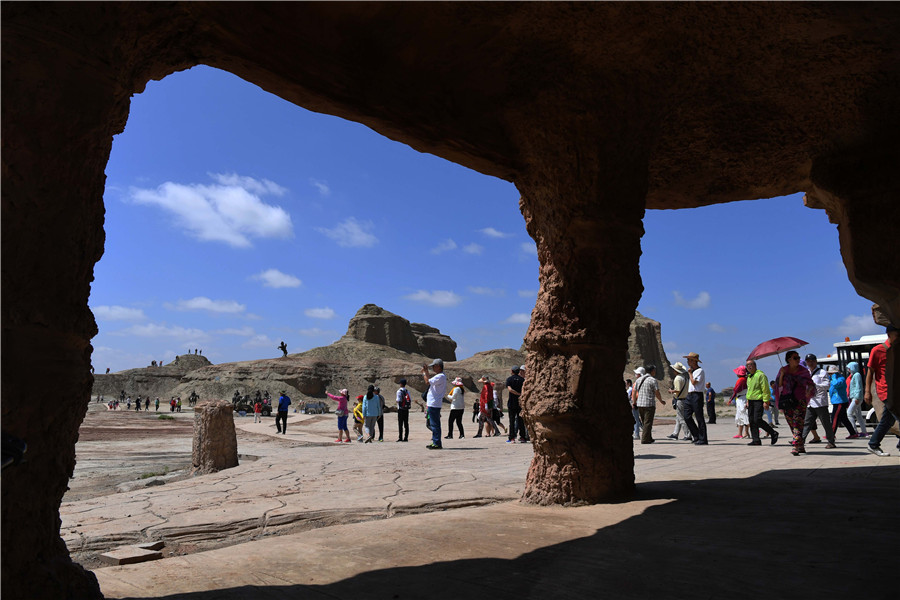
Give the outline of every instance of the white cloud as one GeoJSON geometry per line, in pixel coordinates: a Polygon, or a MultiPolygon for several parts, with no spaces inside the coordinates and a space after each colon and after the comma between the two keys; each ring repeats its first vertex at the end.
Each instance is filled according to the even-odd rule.
{"type": "Polygon", "coordinates": [[[849,315],[844,318],[841,323],[836,329],[838,335],[856,339],[864,335],[883,333],[883,329],[876,325],[871,314],[866,315],[849,315]]]}
{"type": "Polygon", "coordinates": [[[484,248],[476,243],[470,243],[462,248],[463,252],[470,254],[479,255],[483,252],[484,248]]]}
{"type": "Polygon", "coordinates": [[[439,307],[452,307],[457,305],[463,300],[460,296],[451,291],[437,290],[429,292],[424,290],[419,290],[414,293],[404,297],[405,299],[417,302],[421,302],[439,307]]]}
{"type": "Polygon", "coordinates": [[[709,331],[717,333],[726,333],[727,331],[725,327],[717,323],[710,323],[707,327],[709,331]]]}
{"type": "Polygon", "coordinates": [[[249,339],[241,345],[245,348],[257,348],[270,347],[277,350],[277,343],[264,334],[258,334],[249,339]]]}
{"type": "Polygon", "coordinates": [[[290,288],[302,286],[302,281],[297,277],[283,273],[276,269],[269,269],[251,277],[252,280],[258,280],[263,282],[264,287],[275,288],[290,288]]]}
{"type": "Polygon", "coordinates": [[[335,335],[338,333],[333,330],[326,330],[318,328],[309,328],[305,329],[302,329],[297,332],[301,335],[308,337],[319,337],[329,335],[335,335]]]}
{"type": "Polygon", "coordinates": [[[503,323],[510,324],[529,324],[531,320],[531,315],[524,313],[515,313],[506,319],[503,323]]]}
{"type": "Polygon", "coordinates": [[[289,238],[294,234],[290,215],[282,207],[265,204],[259,197],[266,194],[282,195],[287,190],[270,181],[232,175],[211,175],[219,185],[183,184],[167,182],[155,189],[130,188],[130,197],[136,203],[157,206],[173,216],[177,225],[201,241],[218,241],[240,248],[252,247],[250,238],[289,238]]]}
{"type": "Polygon", "coordinates": [[[324,308],[316,308],[306,309],[304,312],[305,315],[311,318],[322,319],[333,319],[336,315],[335,311],[330,308],[326,307],[324,308]]]}
{"type": "Polygon", "coordinates": [[[678,343],[673,341],[665,341],[667,342],[663,342],[663,346],[664,350],[669,351],[674,351],[678,349],[678,343]]]}
{"type": "Polygon", "coordinates": [[[505,295],[505,291],[501,288],[477,287],[470,286],[466,289],[472,294],[488,296],[493,297],[499,297],[505,295]]]}
{"type": "Polygon", "coordinates": [[[245,310],[246,306],[235,301],[229,300],[214,300],[204,297],[197,297],[187,300],[179,300],[176,304],[166,303],[166,308],[182,311],[206,311],[214,313],[233,314],[241,313],[245,310]]]}
{"type": "Polygon", "coordinates": [[[447,239],[447,240],[440,243],[435,247],[431,249],[431,254],[439,254],[443,252],[454,250],[458,247],[455,241],[451,239],[447,239]]]}
{"type": "Polygon", "coordinates": [[[318,231],[336,242],[340,247],[371,247],[378,243],[378,239],[370,231],[374,228],[374,224],[370,222],[361,222],[352,217],[350,217],[332,229],[322,228],[317,228],[318,231]]]}
{"type": "Polygon", "coordinates": [[[538,292],[536,291],[538,290],[518,290],[518,296],[524,298],[529,298],[536,297],[538,292]]]}
{"type": "Polygon", "coordinates": [[[201,330],[198,329],[152,324],[135,325],[115,333],[115,335],[122,335],[151,338],[171,338],[184,341],[196,342],[207,339],[207,334],[201,330]]]}
{"type": "Polygon", "coordinates": [[[509,233],[505,233],[498,230],[492,227],[477,230],[481,233],[489,237],[500,239],[510,237],[514,234],[509,233]]]}
{"type": "Polygon", "coordinates": [[[255,331],[250,326],[246,326],[242,328],[229,328],[213,331],[212,333],[219,335],[229,335],[245,337],[249,337],[255,335],[255,331]]]}
{"type": "Polygon", "coordinates": [[[143,320],[147,317],[141,309],[130,308],[119,306],[96,306],[91,309],[97,320],[114,321],[136,321],[143,320]]]}
{"type": "Polygon", "coordinates": [[[531,255],[537,256],[537,248],[535,242],[524,242],[520,244],[521,250],[525,253],[531,255]]]}
{"type": "Polygon", "coordinates": [[[234,173],[228,174],[207,173],[211,178],[221,185],[231,187],[239,187],[257,195],[269,195],[282,196],[287,193],[287,189],[267,179],[258,180],[251,177],[244,176],[240,176],[234,173]]]}
{"type": "Polygon", "coordinates": [[[673,293],[675,305],[690,309],[704,309],[709,307],[711,299],[710,293],[702,291],[693,299],[689,300],[685,299],[679,291],[675,290],[673,293]]]}
{"type": "Polygon", "coordinates": [[[310,183],[316,188],[321,196],[329,196],[331,192],[330,188],[326,182],[313,179],[310,179],[310,183]]]}

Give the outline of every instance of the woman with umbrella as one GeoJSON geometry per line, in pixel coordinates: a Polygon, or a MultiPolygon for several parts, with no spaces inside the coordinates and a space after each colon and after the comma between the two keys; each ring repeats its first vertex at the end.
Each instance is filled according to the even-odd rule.
{"type": "Polygon", "coordinates": [[[779,406],[783,413],[793,435],[791,454],[795,456],[806,452],[802,433],[808,399],[815,394],[815,385],[808,370],[800,364],[800,355],[794,350],[786,352],[785,359],[787,365],[781,368],[776,378],[775,391],[779,406]]]}

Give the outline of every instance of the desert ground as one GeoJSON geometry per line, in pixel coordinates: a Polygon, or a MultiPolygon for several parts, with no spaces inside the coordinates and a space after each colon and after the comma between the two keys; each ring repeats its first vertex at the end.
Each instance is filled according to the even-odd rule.
{"type": "Polygon", "coordinates": [[[834,597],[858,593],[870,598],[896,597],[895,579],[888,577],[900,536],[897,520],[885,513],[900,497],[900,464],[893,437],[884,441],[891,458],[877,458],[865,452],[865,440],[842,440],[835,451],[809,444],[808,454],[793,458],[786,442],[750,448],[735,438],[732,418],[722,416],[710,429],[709,447],[665,440],[673,420],[662,417],[654,427],[654,445],[635,444],[636,496],[631,502],[581,507],[534,507],[519,502],[532,452],[531,444],[507,444],[504,436],[478,439],[469,412],[464,419],[466,439],[445,440],[441,452],[424,449],[430,438],[422,413],[412,413],[410,442],[397,444],[396,414],[386,414],[384,442],[336,444],[335,416],[291,414],[287,435],[276,435],[273,417],[254,425],[252,417],[235,417],[241,465],[214,474],[190,476],[193,412],[111,412],[92,404],[76,447],[78,463],[61,511],[63,537],[75,559],[95,573],[107,598],[409,598],[686,597],[834,597]],[[112,567],[102,554],[143,542],[162,542],[161,560],[112,567]]]}

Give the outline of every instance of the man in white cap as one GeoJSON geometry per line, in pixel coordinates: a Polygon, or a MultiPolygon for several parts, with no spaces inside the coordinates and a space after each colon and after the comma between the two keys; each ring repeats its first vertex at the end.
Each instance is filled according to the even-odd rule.
{"type": "Polygon", "coordinates": [[[666,437],[669,439],[678,440],[682,432],[685,433],[683,440],[691,439],[688,433],[688,428],[684,416],[684,404],[688,391],[688,387],[686,378],[687,370],[681,362],[677,362],[670,367],[676,372],[676,376],[673,382],[673,386],[669,391],[672,396],[672,400],[673,406],[676,410],[676,418],[675,427],[673,433],[666,437]]]}
{"type": "Polygon", "coordinates": [[[427,397],[426,402],[428,414],[428,418],[432,431],[432,443],[425,447],[429,449],[442,449],[441,426],[440,427],[441,416],[441,408],[446,391],[447,381],[446,376],[443,372],[443,360],[437,357],[430,365],[423,365],[422,372],[424,380],[429,387],[427,393],[427,397]],[[435,373],[434,377],[429,378],[429,366],[433,369],[435,373]]]}
{"type": "Polygon", "coordinates": [[[638,409],[643,427],[641,437],[641,444],[651,444],[655,441],[652,437],[652,430],[657,401],[665,406],[665,401],[661,397],[658,387],[658,382],[654,376],[656,368],[653,364],[645,367],[646,374],[635,381],[632,399],[632,406],[638,409]]]}
{"type": "Polygon", "coordinates": [[[705,374],[700,364],[699,354],[692,352],[682,357],[687,358],[688,366],[688,392],[684,407],[684,418],[693,439],[694,445],[708,445],[706,422],[704,418],[704,410],[705,374]]]}

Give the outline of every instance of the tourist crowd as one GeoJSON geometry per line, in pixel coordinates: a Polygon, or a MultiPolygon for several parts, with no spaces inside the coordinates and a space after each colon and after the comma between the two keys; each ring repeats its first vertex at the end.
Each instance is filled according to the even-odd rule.
{"type": "MultiPolygon", "coordinates": [[[[878,456],[890,456],[881,449],[881,442],[898,417],[898,406],[887,403],[877,426],[870,437],[862,411],[863,404],[872,402],[874,388],[879,398],[888,399],[888,382],[885,371],[887,349],[898,340],[898,330],[887,326],[888,340],[870,350],[865,378],[859,363],[850,361],[843,373],[835,364],[823,369],[814,353],[802,357],[793,349],[784,355],[785,364],[771,381],[751,358],[733,370],[738,377],[727,403],[735,406],[736,439],[749,439],[748,446],[759,446],[767,438],[772,446],[778,443],[778,413],[782,414],[791,434],[791,454],[795,456],[806,453],[806,438],[812,444],[821,443],[824,436],[827,450],[836,447],[836,433],[841,426],[847,430],[847,439],[868,438],[868,451],[878,456]],[[760,429],[766,434],[761,439],[760,429]]],[[[696,445],[708,445],[707,423],[715,423],[715,393],[706,377],[698,353],[684,355],[688,366],[676,361],[671,367],[675,375],[669,394],[676,413],[674,430],[666,439],[691,442],[696,445]],[[703,412],[705,403],[709,420],[705,422],[703,412]]],[[[659,386],[655,365],[647,365],[633,371],[639,378],[625,381],[626,394],[634,419],[633,436],[644,444],[655,443],[652,432],[657,403],[665,405],[659,386]]]]}

